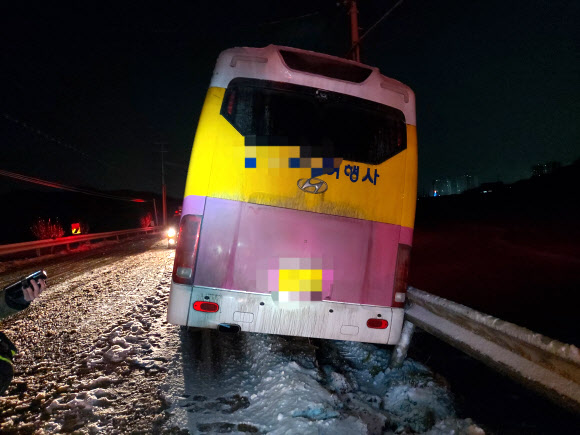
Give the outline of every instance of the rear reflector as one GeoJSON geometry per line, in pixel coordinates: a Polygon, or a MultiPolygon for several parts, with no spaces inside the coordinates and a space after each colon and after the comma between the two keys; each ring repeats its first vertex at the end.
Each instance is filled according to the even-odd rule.
{"type": "Polygon", "coordinates": [[[394,297],[395,302],[405,303],[406,295],[407,294],[403,293],[398,292],[400,293],[395,293],[395,299],[394,297]]]}
{"type": "Polygon", "coordinates": [[[373,319],[368,319],[367,323],[367,327],[369,328],[376,329],[385,329],[389,326],[387,320],[382,319],[372,318],[373,319]]]}
{"type": "Polygon", "coordinates": [[[202,216],[192,215],[184,215],[181,220],[173,270],[173,281],[180,284],[186,284],[190,285],[194,283],[194,278],[196,258],[199,242],[199,238],[202,216]]]}
{"type": "Polygon", "coordinates": [[[195,301],[193,305],[193,309],[197,311],[206,312],[216,312],[219,310],[219,306],[217,303],[201,301],[195,301]]]}
{"type": "Polygon", "coordinates": [[[393,293],[393,300],[392,307],[403,308],[404,306],[404,297],[407,291],[407,287],[409,268],[411,246],[404,244],[399,244],[395,272],[393,293]]]}

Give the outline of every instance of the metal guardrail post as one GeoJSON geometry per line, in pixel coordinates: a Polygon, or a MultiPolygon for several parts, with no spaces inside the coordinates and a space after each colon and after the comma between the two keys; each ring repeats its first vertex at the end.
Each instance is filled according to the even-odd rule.
{"type": "Polygon", "coordinates": [[[400,368],[405,360],[411,342],[415,327],[415,325],[409,321],[405,319],[403,326],[401,337],[398,344],[394,348],[392,352],[389,367],[392,368],[400,368]]]}

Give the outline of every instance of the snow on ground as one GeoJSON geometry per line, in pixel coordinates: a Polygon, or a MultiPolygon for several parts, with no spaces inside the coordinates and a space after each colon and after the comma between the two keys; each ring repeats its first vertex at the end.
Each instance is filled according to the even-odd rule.
{"type": "Polygon", "coordinates": [[[71,273],[66,280],[49,286],[40,299],[27,310],[3,321],[2,328],[14,341],[19,350],[14,362],[15,377],[5,396],[0,399],[0,433],[58,433],[75,431],[79,433],[105,433],[150,432],[165,418],[164,410],[166,406],[159,396],[158,385],[164,375],[166,360],[164,354],[168,346],[162,342],[164,336],[166,304],[173,252],[163,248],[148,249],[156,241],[140,241],[111,252],[95,252],[95,256],[76,262],[70,257],[64,264],[50,266],[51,276],[66,274],[76,267],[80,274],[71,273]]]}
{"type": "Polygon", "coordinates": [[[408,359],[401,369],[388,369],[389,348],[369,344],[244,333],[229,335],[207,330],[183,330],[164,321],[171,276],[172,252],[162,248],[161,242],[151,250],[111,255],[109,260],[100,254],[77,268],[88,270],[50,287],[34,307],[3,322],[2,329],[15,340],[20,352],[15,361],[15,378],[5,397],[0,398],[0,433],[12,433],[184,433],[355,434],[410,433],[481,435],[482,430],[470,420],[456,418],[452,394],[444,382],[423,365],[408,359]]]}
{"type": "Polygon", "coordinates": [[[191,433],[248,432],[278,434],[379,434],[383,433],[482,434],[482,430],[468,419],[455,419],[452,395],[425,366],[408,359],[401,369],[388,369],[389,355],[387,350],[374,345],[361,343],[319,340],[241,333],[236,336],[221,335],[213,331],[181,332],[182,351],[175,354],[161,388],[165,393],[165,400],[170,404],[168,421],[163,425],[167,430],[186,429],[191,433]]]}

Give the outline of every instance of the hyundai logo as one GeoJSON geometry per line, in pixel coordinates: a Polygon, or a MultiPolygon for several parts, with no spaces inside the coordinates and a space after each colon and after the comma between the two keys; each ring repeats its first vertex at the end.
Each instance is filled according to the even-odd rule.
{"type": "Polygon", "coordinates": [[[303,191],[308,193],[319,194],[323,193],[329,188],[326,182],[317,178],[313,177],[308,179],[302,179],[298,180],[297,184],[299,188],[303,191]]]}

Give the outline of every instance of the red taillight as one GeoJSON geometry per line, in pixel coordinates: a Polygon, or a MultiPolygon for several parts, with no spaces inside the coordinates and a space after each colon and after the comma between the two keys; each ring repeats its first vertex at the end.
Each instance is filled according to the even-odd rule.
{"type": "Polygon", "coordinates": [[[210,313],[217,312],[219,309],[219,305],[216,303],[212,302],[200,301],[196,301],[193,305],[193,309],[197,311],[206,312],[212,312],[210,313]]]}
{"type": "Polygon", "coordinates": [[[375,318],[371,318],[373,319],[368,319],[367,323],[367,327],[369,328],[378,329],[385,329],[389,326],[387,320],[375,318]]]}
{"type": "Polygon", "coordinates": [[[407,291],[407,287],[409,268],[411,246],[403,244],[399,244],[396,265],[393,293],[393,301],[392,306],[400,308],[404,307],[405,295],[407,291]]]}
{"type": "Polygon", "coordinates": [[[185,215],[181,220],[173,270],[173,281],[180,284],[193,284],[194,278],[196,258],[198,247],[202,216],[192,215],[185,215]]]}

